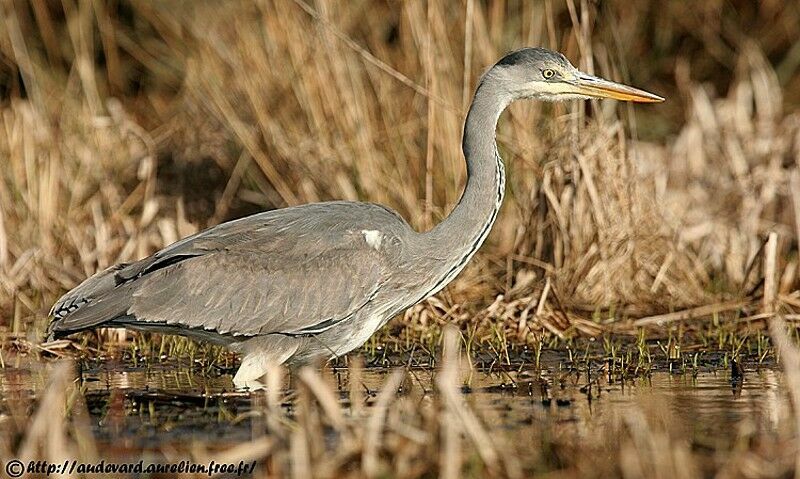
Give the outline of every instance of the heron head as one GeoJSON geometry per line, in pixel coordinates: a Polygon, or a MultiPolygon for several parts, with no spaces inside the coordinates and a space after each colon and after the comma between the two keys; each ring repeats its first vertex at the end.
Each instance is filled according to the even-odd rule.
{"type": "Polygon", "coordinates": [[[491,68],[487,75],[494,77],[501,81],[513,99],[530,98],[547,101],[559,101],[573,99],[607,98],[625,101],[642,102],[663,102],[664,98],[648,92],[581,72],[576,68],[560,53],[537,47],[520,49],[507,54],[491,68]]]}

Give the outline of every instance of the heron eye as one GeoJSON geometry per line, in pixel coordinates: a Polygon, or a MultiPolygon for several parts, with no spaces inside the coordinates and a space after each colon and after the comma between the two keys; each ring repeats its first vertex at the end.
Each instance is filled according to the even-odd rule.
{"type": "Polygon", "coordinates": [[[542,74],[545,79],[550,79],[555,76],[555,71],[551,69],[546,69],[542,71],[542,74]]]}

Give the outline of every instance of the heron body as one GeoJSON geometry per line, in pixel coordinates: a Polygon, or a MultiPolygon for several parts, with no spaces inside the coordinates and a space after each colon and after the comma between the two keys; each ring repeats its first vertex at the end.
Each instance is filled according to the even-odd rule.
{"type": "Polygon", "coordinates": [[[503,163],[496,148],[495,129],[501,113],[514,100],[529,98],[549,101],[578,98],[609,98],[649,102],[664,100],[656,95],[580,73],[561,54],[540,48],[527,48],[507,54],[482,77],[465,122],[462,147],[467,166],[467,182],[460,201],[448,217],[430,231],[417,232],[395,212],[381,205],[341,201],[309,204],[265,212],[224,223],[181,240],[138,262],[117,265],[94,275],[59,299],[51,311],[50,335],[57,337],[96,327],[118,327],[185,335],[227,346],[244,356],[233,382],[238,386],[255,387],[269,364],[293,364],[342,355],[358,347],[393,316],[443,289],[464,267],[489,234],[503,200],[505,181],[503,163]]]}

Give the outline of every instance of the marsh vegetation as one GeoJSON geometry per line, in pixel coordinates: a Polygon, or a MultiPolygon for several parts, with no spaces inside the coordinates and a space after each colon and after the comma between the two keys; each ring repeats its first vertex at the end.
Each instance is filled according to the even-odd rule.
{"type": "Polygon", "coordinates": [[[346,2],[284,0],[210,2],[69,0],[10,0],[0,8],[0,459],[137,457],[258,460],[260,471],[276,476],[508,476],[609,477],[786,477],[799,474],[800,361],[795,350],[800,316],[800,115],[800,5],[792,2],[612,2],[564,1],[346,2]],[[666,95],[664,105],[634,109],[606,102],[514,105],[501,121],[497,139],[509,172],[506,203],[484,249],[446,290],[399,316],[357,353],[318,370],[273,374],[270,394],[251,396],[231,391],[229,380],[237,358],[221,350],[174,338],[106,330],[43,345],[49,307],[59,295],[99,269],[141,257],[204,227],[256,211],[330,199],[370,201],[393,207],[418,229],[427,229],[445,216],[459,197],[465,174],[460,148],[463,115],[480,72],[503,52],[524,45],[544,45],[564,52],[579,68],[666,95]]]}

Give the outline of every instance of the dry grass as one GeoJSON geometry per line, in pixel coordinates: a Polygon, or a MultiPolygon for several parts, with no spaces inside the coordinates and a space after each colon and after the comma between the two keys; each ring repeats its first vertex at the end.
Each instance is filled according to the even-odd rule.
{"type": "MultiPolygon", "coordinates": [[[[450,288],[394,321],[388,332],[405,340],[438,340],[443,324],[456,323],[469,342],[542,344],[541,338],[635,332],[638,328],[691,327],[709,316],[713,327],[765,328],[776,312],[792,328],[800,316],[800,115],[800,6],[794,3],[737,1],[679,2],[498,1],[349,3],[258,0],[218,2],[63,0],[8,0],[0,5],[0,367],[8,362],[7,338],[37,344],[52,300],[100,268],[141,257],[207,225],[267,208],[339,198],[379,202],[395,208],[420,230],[441,219],[458,199],[465,174],[459,146],[464,113],[479,72],[509,48],[539,44],[562,50],[583,69],[662,93],[670,100],[653,108],[605,103],[513,106],[501,122],[497,137],[510,174],[507,201],[487,245],[450,288]]],[[[407,377],[395,373],[367,408],[362,389],[352,387],[350,407],[342,406],[324,373],[300,372],[294,413],[281,407],[280,370],[271,375],[271,394],[261,399],[253,442],[222,451],[196,445],[186,452],[194,460],[256,460],[268,476],[324,477],[523,476],[548,470],[558,477],[765,477],[798,474],[796,430],[772,438],[742,431],[735,453],[710,462],[664,425],[632,411],[589,449],[578,450],[540,430],[523,445],[486,426],[494,420],[473,410],[459,393],[453,337],[449,335],[435,394],[394,394],[407,377]]],[[[0,457],[99,460],[98,448],[70,366],[59,366],[29,421],[27,410],[0,417],[0,457]]],[[[783,333],[787,326],[776,318],[771,326],[797,412],[796,350],[783,333]]],[[[350,385],[358,385],[359,368],[350,368],[350,385]]]]}
{"type": "MultiPolygon", "coordinates": [[[[0,158],[0,321],[13,335],[37,338],[52,300],[88,275],[116,262],[139,258],[199,228],[254,210],[336,198],[373,201],[394,207],[422,230],[442,218],[457,200],[465,177],[459,146],[463,115],[479,71],[507,49],[524,44],[544,44],[563,50],[584,69],[645,86],[671,97],[663,107],[616,107],[612,104],[514,105],[497,132],[510,173],[508,200],[486,248],[446,292],[407,313],[399,324],[413,337],[447,322],[502,332],[512,342],[531,342],[544,335],[598,334],[604,330],[633,331],[629,320],[700,306],[677,318],[692,317],[696,311],[726,312],[723,305],[740,304],[730,314],[757,314],[764,277],[760,251],[769,232],[776,232],[776,309],[793,317],[800,306],[797,252],[798,236],[797,187],[800,152],[800,117],[785,106],[782,90],[796,101],[799,31],[797,6],[778,11],[767,4],[748,15],[749,6],[712,2],[692,15],[670,6],[653,25],[646,13],[632,14],[620,5],[597,8],[584,2],[425,4],[411,2],[342,8],[329,2],[228,2],[223,10],[209,3],[137,2],[67,2],[59,7],[36,0],[6,3],[0,45],[3,57],[0,158]],[[711,20],[718,17],[729,23],[721,32],[711,20]],[[693,55],[669,52],[682,43],[693,55]]],[[[657,6],[640,0],[641,13],[657,6]]]]}

